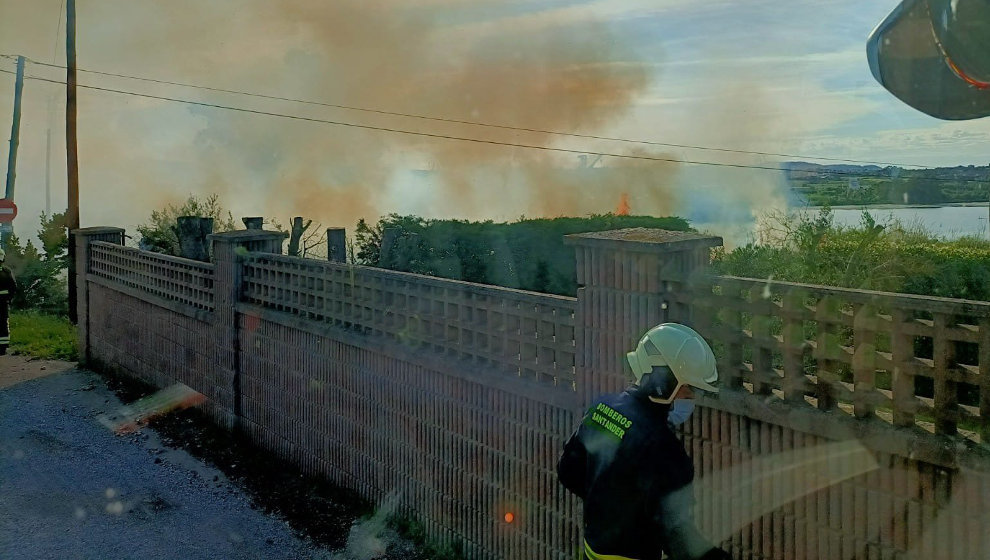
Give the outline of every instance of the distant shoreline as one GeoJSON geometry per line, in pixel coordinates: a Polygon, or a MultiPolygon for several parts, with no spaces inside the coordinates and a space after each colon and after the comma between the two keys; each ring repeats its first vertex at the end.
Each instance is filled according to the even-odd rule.
{"type": "MultiPolygon", "coordinates": [[[[985,207],[990,206],[990,202],[964,202],[962,203],[917,204],[877,204],[855,205],[842,205],[830,206],[830,208],[844,210],[877,209],[881,210],[888,209],[909,209],[913,208],[918,209],[929,209],[949,207],[985,207]]],[[[815,210],[823,208],[825,206],[795,206],[791,209],[804,209],[815,210]]]]}

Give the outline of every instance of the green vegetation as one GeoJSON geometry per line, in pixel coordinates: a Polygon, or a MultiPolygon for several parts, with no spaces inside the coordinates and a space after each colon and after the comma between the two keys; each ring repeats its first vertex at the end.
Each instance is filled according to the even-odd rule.
{"type": "Polygon", "coordinates": [[[392,214],[382,218],[374,227],[360,219],[356,229],[351,257],[354,262],[397,270],[472,282],[547,293],[574,296],[577,288],[574,249],[564,245],[563,235],[636,227],[645,227],[684,231],[690,229],[685,219],[675,217],[659,218],[644,216],[597,215],[581,218],[523,219],[513,223],[475,222],[452,220],[430,220],[419,217],[392,214]],[[386,229],[395,228],[397,235],[392,249],[381,259],[382,242],[386,229]]]}
{"type": "Polygon", "coordinates": [[[11,235],[6,248],[6,264],[13,271],[19,287],[11,301],[11,352],[44,359],[77,360],[76,329],[68,320],[68,293],[67,289],[68,241],[65,224],[65,213],[47,215],[43,213],[40,217],[40,227],[38,234],[41,244],[40,252],[30,239],[24,245],[16,235],[11,235]]]}
{"type": "Polygon", "coordinates": [[[795,214],[770,214],[758,225],[764,242],[740,247],[730,252],[718,251],[715,260],[715,271],[720,274],[886,291],[976,300],[990,300],[990,242],[974,238],[944,241],[919,228],[907,228],[896,221],[880,224],[864,211],[859,227],[834,226],[831,209],[825,207],[817,215],[795,214]]]}
{"type": "Polygon", "coordinates": [[[168,205],[162,209],[153,211],[147,223],[138,226],[137,230],[141,235],[139,245],[142,249],[172,255],[179,255],[179,242],[177,234],[177,218],[183,216],[193,216],[213,218],[213,232],[218,233],[236,229],[236,225],[231,213],[223,208],[220,203],[218,195],[214,194],[202,199],[192,194],[182,205],[168,205]]]}
{"type": "Polygon", "coordinates": [[[788,175],[792,190],[797,196],[813,206],[859,205],[884,204],[938,204],[976,202],[987,202],[990,191],[990,168],[973,166],[927,169],[880,168],[875,166],[813,166],[809,164],[793,164],[788,175]]]}
{"type": "Polygon", "coordinates": [[[32,311],[16,311],[10,316],[11,336],[11,344],[10,349],[12,353],[29,355],[36,358],[57,360],[76,361],[78,357],[76,331],[75,327],[65,318],[32,311]]]}
{"type": "Polygon", "coordinates": [[[892,179],[864,178],[856,181],[850,185],[849,179],[832,179],[813,182],[805,181],[792,182],[792,190],[813,206],[823,206],[889,204],[943,204],[973,202],[986,202],[988,198],[987,184],[958,183],[922,178],[890,180],[892,179]]]}
{"type": "Polygon", "coordinates": [[[68,316],[68,302],[66,272],[68,264],[68,242],[65,225],[65,213],[49,215],[42,213],[38,235],[42,244],[40,252],[30,240],[22,245],[17,235],[11,235],[6,248],[6,264],[13,272],[18,284],[18,289],[11,302],[11,308],[25,310],[29,309],[58,316],[68,316]]]}

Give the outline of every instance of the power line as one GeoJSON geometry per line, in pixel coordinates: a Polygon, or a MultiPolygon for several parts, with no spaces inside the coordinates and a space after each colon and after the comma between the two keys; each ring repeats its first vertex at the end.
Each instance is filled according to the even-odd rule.
{"type": "MultiPolygon", "coordinates": [[[[58,50],[59,35],[60,27],[61,29],[62,16],[65,6],[65,0],[61,0],[58,14],[58,18],[55,36],[55,44],[53,49],[52,66],[56,62],[58,50]]],[[[28,59],[30,62],[35,63],[35,61],[28,59]]]]}
{"type": "MultiPolygon", "coordinates": [[[[756,151],[645,140],[641,140],[531,128],[504,125],[400,112],[284,97],[165,80],[92,70],[78,69],[78,71],[93,74],[224,93],[333,108],[385,115],[507,130],[636,144],[741,154],[789,158],[902,167],[916,167],[920,168],[931,167],[918,164],[904,164],[878,161],[756,151]]],[[[64,69],[64,66],[35,61],[28,58],[31,63],[41,66],[64,69]]],[[[0,55],[7,57],[12,55],[0,55]]]]}
{"type": "MultiPolygon", "coordinates": [[[[368,125],[252,109],[135,92],[88,85],[78,84],[79,88],[199,106],[273,117],[361,129],[465,142],[583,155],[593,155],[626,159],[731,168],[752,169],[785,172],[792,171],[784,168],[777,167],[719,162],[687,160],[660,157],[551,147],[449,135],[368,125]]],[[[25,76],[26,79],[64,85],[63,81],[35,76],[25,76]]],[[[938,178],[933,177],[934,180],[983,183],[977,180],[938,178]]],[[[830,174],[863,177],[862,173],[831,171],[830,174]]],[[[0,69],[1,73],[14,74],[11,71],[0,69]]]]}

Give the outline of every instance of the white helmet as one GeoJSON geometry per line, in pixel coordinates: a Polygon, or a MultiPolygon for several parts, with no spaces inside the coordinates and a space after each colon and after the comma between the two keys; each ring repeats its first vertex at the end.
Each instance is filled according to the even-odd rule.
{"type": "Polygon", "coordinates": [[[704,338],[692,329],[684,325],[673,323],[664,323],[649,330],[640,340],[636,350],[627,354],[627,359],[638,384],[643,376],[652,372],[654,366],[666,366],[670,368],[677,382],[667,397],[656,401],[668,405],[682,384],[708,392],[717,393],[718,389],[712,385],[718,378],[714,353],[704,338]]]}

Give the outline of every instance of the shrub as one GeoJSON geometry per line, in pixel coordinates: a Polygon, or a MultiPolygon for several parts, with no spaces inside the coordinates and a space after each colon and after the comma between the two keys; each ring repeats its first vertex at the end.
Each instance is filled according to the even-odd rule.
{"type": "Polygon", "coordinates": [[[18,236],[13,235],[9,238],[6,249],[6,263],[12,270],[17,280],[18,288],[11,302],[12,309],[29,309],[60,316],[68,316],[68,298],[66,273],[68,264],[68,242],[65,224],[65,213],[49,215],[41,213],[38,235],[41,241],[41,251],[29,239],[23,246],[18,236]]]}
{"type": "Polygon", "coordinates": [[[431,220],[418,217],[392,214],[382,218],[373,228],[362,219],[356,227],[353,260],[359,264],[380,266],[390,269],[546,293],[574,296],[577,290],[574,249],[564,245],[564,235],[636,227],[645,227],[684,231],[690,229],[685,219],[674,217],[660,218],[641,216],[596,215],[582,218],[524,219],[512,223],[474,222],[451,220],[431,220]],[[381,246],[385,231],[390,228],[398,230],[395,249],[381,259],[381,246]]]}
{"type": "Polygon", "coordinates": [[[192,194],[182,205],[168,205],[162,209],[153,211],[147,223],[137,226],[137,230],[141,235],[138,246],[142,249],[176,256],[180,254],[179,242],[176,230],[177,218],[181,216],[194,216],[214,218],[213,231],[216,233],[234,230],[236,226],[232,214],[223,208],[219,201],[218,195],[214,194],[202,199],[192,194]]]}
{"type": "Polygon", "coordinates": [[[977,300],[990,300],[990,242],[973,238],[950,241],[942,240],[919,228],[907,228],[898,222],[876,223],[866,211],[858,227],[835,226],[831,220],[831,209],[824,208],[817,216],[772,214],[761,220],[763,242],[746,245],[729,252],[720,252],[715,261],[715,272],[722,274],[875,290],[977,300]]]}

